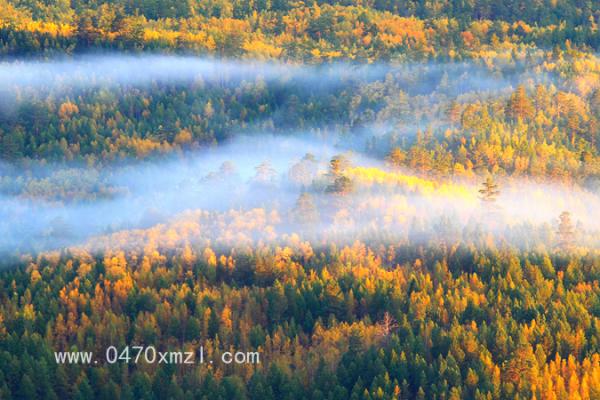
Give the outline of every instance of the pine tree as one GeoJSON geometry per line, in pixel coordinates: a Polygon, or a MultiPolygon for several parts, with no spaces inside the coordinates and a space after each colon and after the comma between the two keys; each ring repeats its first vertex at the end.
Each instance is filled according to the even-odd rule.
{"type": "Polygon", "coordinates": [[[381,321],[377,325],[377,332],[382,338],[387,339],[395,329],[397,329],[399,326],[395,319],[386,311],[381,321]]]}
{"type": "Polygon", "coordinates": [[[265,160],[255,168],[256,173],[254,179],[255,182],[262,184],[269,184],[273,183],[277,175],[276,169],[274,169],[269,161],[265,160]]]}
{"type": "Polygon", "coordinates": [[[533,116],[535,110],[532,102],[527,95],[524,85],[519,85],[517,89],[510,98],[509,105],[511,115],[516,119],[519,118],[529,118],[533,116]]]}
{"type": "Polygon", "coordinates": [[[485,207],[489,209],[489,208],[493,208],[497,200],[497,198],[500,193],[498,189],[498,185],[491,176],[488,176],[484,182],[483,181],[482,187],[479,191],[480,195],[480,199],[485,207]]]}
{"type": "Polygon", "coordinates": [[[557,232],[559,239],[558,245],[561,249],[566,250],[570,249],[574,243],[575,230],[571,218],[571,214],[567,211],[563,211],[559,217],[559,223],[557,232]]]}
{"type": "Polygon", "coordinates": [[[332,177],[337,177],[343,174],[344,170],[349,166],[348,160],[342,155],[336,155],[330,160],[329,167],[329,175],[332,177]]]}
{"type": "Polygon", "coordinates": [[[306,192],[302,192],[296,202],[296,204],[293,210],[293,218],[297,223],[309,225],[315,223],[319,220],[319,214],[313,198],[310,194],[306,192]]]}
{"type": "Polygon", "coordinates": [[[29,375],[24,374],[22,378],[20,383],[19,388],[18,398],[25,400],[33,400],[38,398],[36,392],[35,387],[29,375]]]}
{"type": "Polygon", "coordinates": [[[386,163],[390,166],[394,168],[396,168],[400,167],[405,163],[406,159],[406,154],[401,148],[397,147],[395,147],[386,158],[386,163]]]}
{"type": "Polygon", "coordinates": [[[330,162],[330,167],[328,175],[330,182],[326,190],[328,192],[343,195],[350,193],[353,189],[353,183],[348,177],[344,175],[344,172],[349,165],[348,161],[345,157],[340,155],[332,158],[330,162]]]}

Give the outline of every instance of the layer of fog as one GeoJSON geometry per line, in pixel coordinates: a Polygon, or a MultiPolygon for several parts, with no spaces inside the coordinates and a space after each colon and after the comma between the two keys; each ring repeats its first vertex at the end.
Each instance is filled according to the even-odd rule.
{"type": "MultiPolygon", "coordinates": [[[[22,175],[14,167],[0,166],[1,185],[11,187],[13,182],[39,178],[28,190],[6,190],[0,194],[0,252],[62,247],[83,242],[90,237],[169,222],[187,210],[206,210],[217,213],[258,208],[277,211],[282,218],[275,228],[280,234],[298,230],[311,231],[352,240],[362,234],[373,235],[379,232],[401,237],[416,231],[433,233],[462,231],[480,225],[497,233],[520,224],[554,224],[562,210],[572,211],[575,221],[582,221],[587,229],[596,229],[594,212],[600,205],[597,194],[555,186],[543,186],[517,182],[504,189],[498,201],[499,211],[492,222],[484,220],[475,184],[455,183],[462,195],[435,190],[427,195],[399,184],[376,186],[366,189],[357,182],[354,193],[341,196],[327,192],[329,159],[350,149],[360,152],[373,136],[382,138],[392,130],[403,135],[424,127],[414,114],[400,128],[389,123],[394,118],[383,111],[384,116],[358,128],[353,137],[340,137],[339,133],[291,137],[269,136],[262,131],[253,136],[239,137],[224,146],[166,159],[110,167],[91,171],[79,166],[66,171],[64,166],[44,165],[40,171],[28,171],[22,175]],[[302,191],[309,192],[319,215],[318,220],[304,225],[293,212],[302,191]],[[299,165],[306,154],[312,154],[305,163],[307,177],[298,180],[290,177],[290,170],[299,165]],[[87,178],[88,182],[72,184],[73,175],[87,178]]],[[[203,90],[203,84],[234,86],[246,81],[272,83],[281,88],[293,88],[315,92],[341,90],[360,82],[364,95],[385,91],[384,80],[393,79],[397,86],[415,99],[437,96],[444,102],[464,99],[473,94],[479,99],[507,96],[519,83],[553,82],[553,77],[541,74],[525,63],[489,68],[482,64],[462,63],[434,63],[361,65],[344,63],[308,66],[252,61],[230,61],[191,57],[148,55],[141,56],[97,55],[46,61],[11,60],[0,63],[0,111],[10,111],[10,103],[27,101],[29,95],[69,96],[90,89],[108,90],[112,87],[143,86],[151,90],[156,84],[171,84],[203,90]]],[[[386,168],[379,162],[354,153],[347,155],[354,165],[386,168]]],[[[204,236],[219,235],[213,230],[204,232],[204,236]]],[[[435,127],[445,121],[426,121],[435,127]]]]}
{"type": "Polygon", "coordinates": [[[14,89],[65,90],[73,88],[106,87],[113,85],[127,85],[140,86],[158,83],[171,83],[212,82],[222,84],[236,84],[242,81],[275,81],[280,83],[308,85],[312,89],[324,89],[343,83],[357,81],[366,82],[386,79],[390,74],[412,88],[412,95],[427,94],[436,89],[448,95],[456,96],[462,93],[494,91],[509,87],[514,87],[520,83],[550,81],[551,77],[531,69],[531,65],[523,64],[506,65],[492,69],[484,65],[464,62],[448,63],[372,64],[368,65],[339,62],[311,66],[249,60],[238,61],[184,56],[156,55],[126,55],[110,54],[91,55],[41,61],[14,59],[0,62],[0,87],[5,95],[14,89]]]}
{"type": "MultiPolygon", "coordinates": [[[[419,179],[412,171],[394,172],[418,183],[373,183],[354,177],[354,191],[343,195],[328,192],[331,179],[327,176],[330,158],[344,151],[334,145],[305,138],[280,137],[259,135],[239,138],[227,145],[176,158],[108,168],[99,172],[101,184],[113,189],[110,196],[75,201],[68,196],[49,199],[34,193],[7,195],[0,197],[0,252],[62,247],[82,243],[91,237],[170,222],[188,210],[205,210],[219,215],[234,210],[241,213],[258,208],[277,212],[280,218],[273,228],[277,234],[289,234],[293,232],[310,232],[351,241],[364,236],[384,235],[392,239],[400,239],[419,231],[425,236],[463,233],[467,229],[482,230],[500,234],[511,228],[525,225],[554,227],[562,210],[572,212],[574,224],[579,222],[582,230],[600,231],[600,222],[596,218],[600,203],[599,194],[572,187],[518,181],[502,184],[496,211],[491,219],[482,208],[475,183],[455,182],[437,183],[419,179]],[[303,214],[298,211],[297,202],[302,192],[309,193],[317,215],[315,220],[302,222],[303,214]]],[[[366,173],[387,168],[379,162],[354,153],[345,153],[351,165],[365,167],[366,173]]],[[[224,234],[212,228],[204,231],[195,239],[209,240],[224,234]]],[[[59,173],[62,167],[47,165],[45,173],[59,173]]],[[[44,188],[51,191],[53,183],[48,179],[44,188]]],[[[252,232],[266,241],[269,235],[252,232]]]]}

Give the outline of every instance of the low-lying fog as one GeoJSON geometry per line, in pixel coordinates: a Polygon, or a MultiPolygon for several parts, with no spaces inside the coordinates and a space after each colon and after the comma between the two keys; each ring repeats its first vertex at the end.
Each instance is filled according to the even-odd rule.
{"type": "MultiPolygon", "coordinates": [[[[305,135],[272,136],[259,131],[256,135],[240,137],[218,147],[158,160],[150,160],[93,168],[46,164],[23,173],[13,165],[0,164],[0,252],[60,247],[80,243],[91,237],[120,230],[146,227],[168,221],[183,211],[200,209],[216,212],[262,208],[277,210],[282,219],[275,228],[282,233],[299,229],[298,198],[305,191],[311,196],[303,204],[315,208],[319,218],[310,224],[322,233],[330,231],[346,233],[349,239],[368,228],[403,235],[418,224],[425,231],[437,232],[441,220],[459,230],[478,223],[495,232],[521,224],[554,224],[561,211],[568,210],[584,229],[598,229],[597,212],[600,206],[599,194],[580,189],[513,181],[502,188],[493,219],[483,214],[476,184],[460,182],[426,182],[427,190],[403,182],[423,182],[410,171],[394,172],[405,177],[392,183],[368,184],[369,167],[386,169],[382,163],[357,153],[349,153],[348,148],[360,149],[355,138],[325,140],[305,135]],[[330,158],[344,152],[353,166],[366,168],[348,171],[355,189],[344,196],[328,192],[330,158]]],[[[200,81],[226,85],[249,80],[276,81],[278,85],[299,85],[312,90],[324,90],[358,80],[362,82],[381,81],[392,75],[411,96],[435,93],[444,99],[457,98],[471,92],[505,95],[521,83],[549,82],[554,78],[530,70],[526,65],[504,65],[501,69],[466,63],[443,64],[429,63],[394,65],[359,65],[335,63],[317,67],[247,61],[228,61],[190,57],[149,55],[145,56],[98,55],[42,62],[13,60],[0,63],[0,112],[10,112],[11,101],[22,101],[26,93],[58,93],[96,87],[127,86],[151,86],[164,82],[185,85],[200,81]]]]}
{"type": "MultiPolygon", "coordinates": [[[[573,214],[573,220],[589,231],[600,229],[596,215],[600,205],[599,194],[571,187],[516,181],[501,187],[492,223],[481,206],[477,185],[458,182],[435,182],[419,178],[409,171],[388,172],[390,177],[401,175],[406,182],[391,179],[387,182],[372,184],[368,175],[377,169],[387,170],[381,163],[355,153],[344,153],[352,166],[345,174],[353,179],[353,191],[344,195],[327,193],[329,160],[344,151],[332,144],[325,144],[304,138],[265,136],[246,136],[237,139],[227,145],[176,158],[106,168],[93,175],[92,181],[73,179],[65,193],[59,189],[65,185],[65,167],[46,166],[42,178],[30,177],[29,185],[23,185],[21,192],[0,197],[0,250],[58,247],[80,243],[93,236],[125,229],[142,228],[169,221],[185,210],[204,210],[218,212],[264,208],[268,211],[277,210],[281,218],[275,228],[278,233],[288,233],[307,228],[298,219],[298,197],[307,192],[319,218],[310,223],[321,232],[352,235],[368,229],[380,229],[390,235],[405,235],[417,221],[424,232],[435,230],[435,226],[443,220],[450,223],[455,230],[461,231],[468,225],[481,224],[482,228],[502,233],[507,226],[554,224],[562,211],[567,210],[573,214]]],[[[85,176],[86,169],[67,169],[67,176],[85,176]]]]}
{"type": "Polygon", "coordinates": [[[528,64],[508,64],[492,69],[481,63],[477,64],[464,62],[458,63],[365,64],[333,63],[312,66],[274,62],[222,60],[188,56],[99,54],[45,61],[17,60],[11,59],[0,62],[0,89],[5,95],[14,90],[29,88],[37,90],[63,90],[74,88],[105,87],[115,85],[143,86],[158,83],[189,83],[197,81],[219,83],[224,85],[256,80],[275,81],[285,84],[301,84],[316,89],[325,89],[342,83],[360,80],[364,82],[384,79],[390,74],[402,81],[412,89],[413,95],[430,93],[434,88],[452,97],[467,92],[497,91],[523,83],[551,81],[551,77],[538,71],[533,72],[528,64]]]}

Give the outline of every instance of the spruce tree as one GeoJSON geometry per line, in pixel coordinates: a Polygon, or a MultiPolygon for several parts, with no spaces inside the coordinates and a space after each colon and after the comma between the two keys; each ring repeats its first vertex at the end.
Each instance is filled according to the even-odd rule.
{"type": "Polygon", "coordinates": [[[570,249],[574,245],[575,232],[574,227],[572,221],[570,212],[564,210],[559,217],[559,223],[557,232],[559,239],[558,245],[561,249],[566,250],[570,249]]]}

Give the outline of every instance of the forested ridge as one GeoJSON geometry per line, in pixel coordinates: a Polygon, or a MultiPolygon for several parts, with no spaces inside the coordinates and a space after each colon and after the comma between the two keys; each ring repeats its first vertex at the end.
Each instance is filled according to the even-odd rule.
{"type": "Polygon", "coordinates": [[[85,252],[49,254],[36,259],[2,279],[4,311],[2,348],[3,396],[19,398],[273,398],[515,398],[596,398],[599,390],[598,370],[597,285],[598,273],[598,254],[564,256],[537,250],[520,253],[506,248],[475,248],[467,244],[373,247],[358,242],[349,247],[316,249],[303,242],[290,240],[289,246],[277,248],[261,246],[238,253],[185,246],[173,251],[148,248],[143,253],[112,250],[99,259],[85,252]],[[122,346],[128,343],[160,343],[161,349],[194,349],[201,344],[215,357],[229,348],[260,348],[264,364],[257,366],[96,366],[91,368],[56,366],[52,351],[57,348],[86,349],[101,352],[109,345],[122,346]],[[383,322],[387,311],[397,320],[388,333],[383,322]]]}
{"type": "Polygon", "coordinates": [[[344,131],[356,149],[379,158],[386,158],[391,165],[444,176],[466,175],[487,170],[495,174],[522,175],[581,181],[598,175],[600,167],[597,148],[600,125],[600,69],[597,56],[578,53],[561,55],[557,61],[548,61],[544,52],[514,54],[516,60],[507,61],[502,57],[490,57],[478,64],[427,64],[407,69],[385,69],[376,76],[336,78],[336,66],[308,68],[308,74],[324,74],[333,84],[322,87],[307,87],[291,72],[267,81],[261,76],[250,79],[217,81],[200,79],[189,86],[157,82],[150,87],[133,87],[128,84],[108,89],[102,86],[83,90],[61,83],[38,92],[38,85],[16,84],[16,93],[5,96],[6,106],[0,110],[0,137],[3,160],[78,161],[92,165],[106,161],[145,157],[225,143],[237,134],[265,131],[282,135],[307,132],[321,137],[329,132],[344,131]],[[535,75],[546,77],[535,83],[535,75]]]}
{"type": "Polygon", "coordinates": [[[189,52],[232,57],[243,56],[311,61],[331,60],[340,58],[367,61],[401,58],[420,59],[461,59],[475,57],[490,50],[506,51],[523,46],[534,46],[547,49],[573,47],[599,50],[600,38],[598,28],[599,10],[593,1],[462,1],[325,1],[307,2],[247,0],[233,1],[160,1],[52,2],[3,0],[0,4],[0,54],[31,55],[80,52],[92,49],[150,50],[189,52]]]}
{"type": "Polygon", "coordinates": [[[0,0],[0,399],[478,399],[600,399],[600,31],[600,8],[594,1],[384,0],[295,1],[277,0],[138,0],[82,1],[0,0]],[[128,346],[151,346],[158,352],[194,352],[195,364],[140,361],[120,352],[128,346]],[[55,357],[62,351],[92,351],[96,362],[62,363],[55,357]],[[222,355],[258,352],[261,362],[224,363],[222,355]],[[116,362],[106,360],[111,345],[118,349],[116,362]]]}

